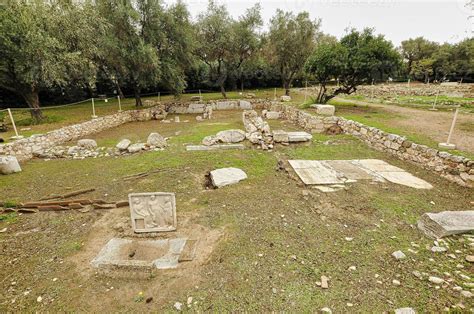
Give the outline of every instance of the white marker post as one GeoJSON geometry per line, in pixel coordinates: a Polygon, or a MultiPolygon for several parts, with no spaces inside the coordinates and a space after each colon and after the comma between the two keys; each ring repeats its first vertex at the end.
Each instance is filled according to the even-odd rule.
{"type": "Polygon", "coordinates": [[[15,136],[10,138],[15,139],[19,139],[24,137],[22,135],[21,137],[18,133],[15,122],[14,123],[14,119],[11,111],[9,107],[7,110],[8,111],[11,122],[14,129],[15,135],[15,136]]]}
{"type": "Polygon", "coordinates": [[[308,83],[306,80],[305,85],[305,97],[304,101],[306,104],[307,100],[308,87],[308,83]]]}
{"type": "Polygon", "coordinates": [[[95,111],[95,107],[94,98],[92,98],[92,107],[93,113],[92,117],[91,115],[92,119],[96,119],[97,117],[95,111]]]}
{"type": "Polygon", "coordinates": [[[450,129],[447,141],[446,143],[439,143],[438,146],[439,148],[448,149],[455,149],[456,147],[456,145],[450,143],[455,126],[460,106],[457,106],[455,111],[454,115],[450,129]]]}
{"type": "Polygon", "coordinates": [[[117,96],[119,108],[118,112],[122,112],[121,103],[121,101],[120,96],[117,96]]]}
{"type": "Polygon", "coordinates": [[[161,92],[158,92],[158,100],[160,103],[161,99],[161,92]]]}
{"type": "Polygon", "coordinates": [[[437,103],[438,98],[440,91],[439,89],[438,89],[433,105],[431,109],[432,111],[436,111],[437,109],[435,108],[437,103]]]}
{"type": "Polygon", "coordinates": [[[276,92],[276,88],[274,88],[274,98],[275,102],[277,99],[276,92]]]}

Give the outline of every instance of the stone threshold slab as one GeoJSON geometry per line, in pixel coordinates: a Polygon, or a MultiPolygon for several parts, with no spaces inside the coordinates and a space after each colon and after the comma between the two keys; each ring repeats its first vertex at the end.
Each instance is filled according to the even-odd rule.
{"type": "Polygon", "coordinates": [[[214,145],[210,146],[202,145],[190,145],[186,146],[186,151],[204,151],[225,150],[241,150],[245,149],[245,145],[241,144],[228,144],[226,145],[214,145]]]}

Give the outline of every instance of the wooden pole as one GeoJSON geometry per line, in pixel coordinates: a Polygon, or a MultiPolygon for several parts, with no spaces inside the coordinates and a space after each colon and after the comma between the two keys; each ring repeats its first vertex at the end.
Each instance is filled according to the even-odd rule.
{"type": "Polygon", "coordinates": [[[274,98],[275,102],[277,99],[276,92],[276,88],[274,88],[274,98]]]}
{"type": "Polygon", "coordinates": [[[450,144],[451,139],[453,131],[454,131],[455,126],[458,114],[459,108],[459,106],[457,106],[455,111],[453,119],[450,130],[447,141],[447,144],[450,144]]]}
{"type": "Polygon", "coordinates": [[[304,101],[306,104],[307,100],[308,87],[308,83],[306,79],[305,86],[305,97],[304,101]]]}
{"type": "Polygon", "coordinates": [[[119,112],[122,112],[121,103],[121,101],[120,96],[117,96],[119,108],[119,112]]]}
{"type": "Polygon", "coordinates": [[[14,120],[12,113],[9,107],[7,110],[9,114],[10,119],[14,129],[15,135],[18,139],[20,137],[17,130],[14,120]]]}
{"type": "Polygon", "coordinates": [[[95,110],[95,107],[94,98],[92,98],[92,107],[93,113],[92,117],[93,119],[97,118],[95,110]]]}
{"type": "Polygon", "coordinates": [[[158,101],[161,101],[161,92],[158,92],[158,101]]]}
{"type": "Polygon", "coordinates": [[[435,107],[437,103],[438,97],[440,92],[439,88],[438,90],[435,98],[432,109],[435,110],[436,110],[435,107]]]}

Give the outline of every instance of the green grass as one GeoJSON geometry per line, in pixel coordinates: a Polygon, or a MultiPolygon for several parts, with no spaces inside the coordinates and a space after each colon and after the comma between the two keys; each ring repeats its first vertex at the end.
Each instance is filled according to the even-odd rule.
{"type": "MultiPolygon", "coordinates": [[[[426,211],[456,210],[468,208],[472,198],[470,192],[429,172],[372,149],[352,136],[315,134],[311,143],[277,146],[272,153],[249,147],[239,151],[185,152],[185,144],[197,144],[206,136],[228,128],[241,127],[241,113],[218,111],[212,121],[165,124],[155,121],[126,124],[94,135],[99,142],[115,144],[121,137],[133,135],[140,141],[153,130],[170,137],[169,146],[164,151],[150,152],[128,156],[78,160],[33,160],[24,164],[22,172],[0,178],[1,196],[14,202],[37,200],[49,194],[94,187],[96,191],[85,196],[115,201],[126,198],[130,192],[175,191],[177,200],[178,232],[162,236],[193,235],[196,229],[219,230],[224,234],[215,247],[199,246],[196,261],[180,264],[176,270],[159,271],[155,277],[142,280],[100,275],[88,265],[90,261],[110,238],[124,236],[113,227],[119,222],[129,223],[128,208],[82,213],[72,211],[23,214],[20,221],[8,228],[13,233],[38,227],[40,231],[20,235],[3,247],[0,269],[2,296],[0,310],[4,312],[25,309],[43,311],[46,305],[35,301],[38,295],[55,301],[47,304],[49,311],[126,312],[172,311],[175,301],[185,304],[188,297],[193,296],[193,306],[188,311],[205,312],[314,312],[328,306],[335,312],[390,312],[399,307],[410,306],[421,312],[435,312],[460,300],[449,288],[436,290],[425,280],[418,280],[412,274],[413,269],[442,277],[443,272],[456,270],[456,264],[461,263],[469,270],[469,264],[461,258],[468,251],[460,241],[452,240],[449,251],[462,250],[457,260],[441,255],[434,256],[427,248],[434,242],[422,236],[414,225],[418,217],[426,211]],[[350,185],[348,190],[325,194],[302,184],[286,172],[276,170],[277,161],[295,159],[335,159],[380,158],[405,169],[434,185],[433,190],[419,190],[388,183],[373,184],[361,181],[350,185]],[[239,167],[247,173],[248,179],[234,185],[214,190],[204,189],[204,177],[207,172],[220,167],[239,167]],[[163,170],[138,180],[124,181],[123,176],[156,169],[163,170]],[[404,261],[396,261],[389,255],[395,250],[403,250],[409,257],[404,261]],[[315,284],[324,275],[330,277],[330,289],[322,289],[315,284]],[[136,297],[141,290],[145,298],[151,296],[155,299],[149,305],[136,297]],[[407,253],[412,241],[419,245],[418,254],[407,253]],[[390,283],[396,277],[403,285],[397,288],[390,283]],[[13,280],[17,281],[16,292],[9,288],[13,280]],[[33,289],[30,296],[22,296],[27,288],[33,289]],[[356,272],[347,271],[350,265],[358,266],[356,272]],[[13,267],[8,262],[19,256],[13,267]],[[344,237],[354,237],[352,242],[345,241],[344,237]],[[304,196],[303,191],[310,191],[310,196],[304,196]],[[205,250],[211,254],[204,259],[205,250]]],[[[272,128],[291,129],[290,125],[280,121],[271,121],[272,128]]],[[[205,244],[207,232],[200,238],[205,244]]],[[[1,230],[5,221],[0,221],[1,230]]]]}
{"type": "Polygon", "coordinates": [[[0,222],[3,222],[9,224],[14,223],[16,222],[18,218],[18,214],[13,212],[9,213],[6,213],[0,214],[0,222]]]}
{"type": "Polygon", "coordinates": [[[436,96],[417,96],[413,95],[407,96],[399,96],[376,98],[369,97],[362,95],[344,95],[343,99],[362,101],[372,103],[383,103],[389,105],[396,105],[400,106],[426,110],[432,108],[436,100],[436,108],[442,111],[450,111],[456,106],[461,106],[462,111],[474,113],[474,98],[464,97],[455,97],[440,95],[436,98],[436,96]]]}

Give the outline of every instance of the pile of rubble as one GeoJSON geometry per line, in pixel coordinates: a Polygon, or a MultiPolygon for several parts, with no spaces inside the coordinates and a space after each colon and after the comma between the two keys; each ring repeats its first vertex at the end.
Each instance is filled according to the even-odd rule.
{"type": "Polygon", "coordinates": [[[130,140],[126,139],[121,140],[114,148],[98,147],[96,141],[91,139],[85,139],[79,140],[75,146],[56,146],[48,149],[35,151],[34,156],[38,158],[47,159],[57,159],[61,158],[78,159],[93,158],[125,155],[137,153],[141,151],[160,150],[164,149],[167,145],[166,139],[158,133],[151,133],[148,138],[146,143],[132,143],[130,140]]]}
{"type": "Polygon", "coordinates": [[[269,124],[265,121],[258,114],[255,110],[247,110],[243,112],[242,118],[243,122],[246,132],[246,137],[252,144],[256,144],[260,146],[264,150],[272,149],[274,144],[273,135],[270,129],[269,124]]]}

